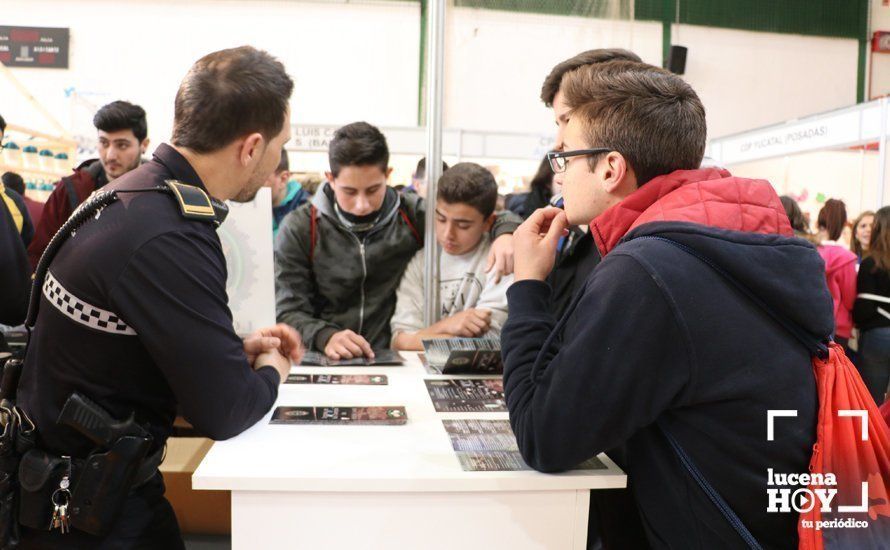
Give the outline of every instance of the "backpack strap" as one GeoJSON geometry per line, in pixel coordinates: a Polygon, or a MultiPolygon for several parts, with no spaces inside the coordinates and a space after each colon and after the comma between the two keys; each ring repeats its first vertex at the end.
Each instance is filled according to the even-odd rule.
{"type": "Polygon", "coordinates": [[[669,244],[697,258],[723,277],[726,281],[758,306],[803,345],[807,348],[811,355],[816,356],[822,359],[827,359],[829,355],[829,349],[826,341],[814,337],[804,329],[768,305],[752,291],[730,274],[708,258],[686,245],[665,237],[655,236],[642,236],[634,239],[649,239],[661,241],[669,244]]]}
{"type": "MultiPolygon", "coordinates": [[[[659,236],[643,236],[636,239],[653,239],[667,243],[697,258],[720,275],[733,287],[751,300],[802,344],[806,347],[811,354],[823,359],[828,358],[828,347],[825,342],[816,339],[801,327],[769,306],[750,289],[714,262],[691,247],[668,238],[659,236]]],[[[675,438],[660,419],[657,424],[683,466],[725,518],[752,550],[761,550],[761,546],[728,504],[707,480],[675,438]]]]}
{"type": "Polygon", "coordinates": [[[81,202],[76,190],[73,179],[69,177],[63,180],[65,187],[69,203],[70,208],[72,213],[77,209],[81,202]]]}
{"type": "Polygon", "coordinates": [[[309,261],[311,265],[314,260],[314,251],[316,243],[317,237],[317,210],[314,205],[310,204],[310,242],[309,261]]]}
{"type": "Polygon", "coordinates": [[[423,245],[423,240],[419,234],[414,224],[410,220],[408,215],[404,209],[400,207],[399,212],[404,222],[409,228],[418,244],[422,247],[423,245]]]}
{"type": "Polygon", "coordinates": [[[661,420],[657,420],[657,425],[674,451],[681,463],[690,475],[736,531],[742,538],[751,550],[762,550],[761,546],[728,504],[707,480],[670,432],[666,428],[661,420]]]}

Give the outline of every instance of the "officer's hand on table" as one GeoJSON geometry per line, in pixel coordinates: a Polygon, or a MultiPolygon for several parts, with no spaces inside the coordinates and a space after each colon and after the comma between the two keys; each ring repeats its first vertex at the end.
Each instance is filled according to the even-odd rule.
{"type": "Polygon", "coordinates": [[[303,353],[303,347],[299,333],[292,327],[286,324],[280,323],[274,326],[258,330],[244,339],[244,350],[249,362],[253,364],[259,354],[272,350],[277,350],[282,355],[298,365],[301,361],[303,353]]]}
{"type": "Polygon", "coordinates": [[[544,280],[553,269],[559,239],[568,232],[568,222],[564,211],[557,208],[549,207],[536,210],[513,234],[516,254],[515,271],[515,281],[526,280],[544,280]]]}
{"type": "Polygon", "coordinates": [[[502,276],[509,275],[514,272],[514,237],[510,234],[504,234],[495,239],[491,246],[488,257],[486,270],[486,274],[494,269],[495,275],[495,283],[500,282],[502,276]]]}
{"type": "Polygon", "coordinates": [[[486,309],[479,309],[473,308],[458,313],[442,320],[433,327],[453,336],[460,337],[475,337],[483,335],[490,329],[491,317],[491,311],[486,309]]]}
{"type": "Polygon", "coordinates": [[[291,368],[291,360],[287,357],[283,356],[277,349],[272,349],[257,356],[253,366],[255,370],[267,366],[271,366],[276,369],[280,377],[280,384],[286,380],[291,368]]]}
{"type": "Polygon", "coordinates": [[[362,336],[350,330],[344,330],[333,334],[326,344],[324,352],[327,357],[333,360],[350,359],[363,356],[369,358],[374,358],[374,354],[370,345],[362,336]]]}

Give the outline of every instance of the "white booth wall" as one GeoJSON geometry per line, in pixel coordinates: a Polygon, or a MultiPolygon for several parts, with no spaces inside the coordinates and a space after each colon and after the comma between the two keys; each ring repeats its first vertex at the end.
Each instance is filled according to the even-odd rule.
{"type": "Polygon", "coordinates": [[[879,155],[877,151],[854,150],[825,150],[798,154],[726,166],[728,170],[735,176],[765,179],[771,183],[779,195],[789,195],[796,199],[804,213],[809,213],[810,220],[814,224],[825,199],[833,198],[843,200],[847,209],[848,216],[851,220],[863,211],[873,209],[872,199],[873,189],[879,175],[879,155]]]}
{"type": "Polygon", "coordinates": [[[842,107],[856,103],[856,89],[858,45],[856,40],[719,29],[683,25],[672,34],[673,42],[689,47],[689,57],[685,78],[698,93],[707,111],[709,137],[718,137],[842,107]]]}
{"type": "MultiPolygon", "coordinates": [[[[869,54],[867,60],[867,73],[869,77],[866,92],[866,100],[890,95],[890,53],[872,53],[870,44],[868,50],[869,54]]],[[[869,25],[871,38],[873,32],[878,31],[890,32],[890,4],[884,0],[871,0],[871,9],[869,25]]]]}
{"type": "MultiPolygon", "coordinates": [[[[155,144],[169,138],[175,90],[189,66],[202,55],[219,48],[251,43],[281,58],[296,81],[292,105],[294,123],[342,124],[363,119],[381,126],[412,126],[417,124],[420,23],[419,4],[410,2],[323,3],[291,0],[78,0],[2,0],[3,23],[8,25],[69,27],[71,31],[70,69],[12,69],[15,75],[64,127],[89,138],[91,111],[113,99],[126,99],[144,106],[148,112],[150,136],[155,144]]],[[[446,24],[445,127],[529,133],[553,132],[553,118],[538,98],[542,81],[555,63],[590,47],[623,47],[637,51],[646,62],[661,64],[661,23],[606,20],[449,7],[446,24]]],[[[710,136],[714,137],[855,103],[857,50],[855,40],[743,31],[682,25],[673,27],[673,42],[689,47],[686,78],[700,94],[707,108],[710,136]]],[[[54,130],[0,77],[0,111],[9,122],[46,131],[54,130]]]]}
{"type": "Polygon", "coordinates": [[[552,112],[544,106],[540,99],[542,83],[555,64],[582,51],[595,48],[624,48],[634,51],[649,63],[661,65],[661,24],[654,22],[606,20],[566,16],[554,16],[464,8],[452,8],[446,14],[445,95],[444,113],[446,126],[466,129],[529,132],[550,131],[555,127],[552,112]]]}
{"type": "MultiPolygon", "coordinates": [[[[2,0],[3,24],[71,27],[70,64],[67,70],[13,69],[15,75],[60,122],[77,134],[93,134],[90,110],[116,99],[125,99],[143,106],[147,110],[150,138],[157,144],[168,139],[172,129],[174,95],[184,75],[197,58],[215,50],[247,44],[265,49],[281,59],[296,82],[291,103],[293,122],[344,122],[365,119],[377,124],[406,126],[416,124],[418,70],[419,15],[415,6],[400,2],[381,5],[353,4],[348,5],[282,1],[154,0],[111,1],[107,0],[2,0]],[[80,100],[65,94],[72,89],[82,95],[80,100]]],[[[10,122],[40,130],[48,126],[0,77],[0,112],[10,122]]]]}

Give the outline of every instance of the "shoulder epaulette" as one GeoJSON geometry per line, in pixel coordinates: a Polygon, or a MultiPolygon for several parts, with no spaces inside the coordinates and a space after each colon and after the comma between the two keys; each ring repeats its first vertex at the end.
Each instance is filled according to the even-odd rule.
{"type": "Polygon", "coordinates": [[[170,189],[180,208],[182,214],[185,218],[211,222],[222,223],[228,210],[225,204],[211,198],[204,190],[199,187],[182,183],[176,180],[165,180],[165,185],[170,189]]]}

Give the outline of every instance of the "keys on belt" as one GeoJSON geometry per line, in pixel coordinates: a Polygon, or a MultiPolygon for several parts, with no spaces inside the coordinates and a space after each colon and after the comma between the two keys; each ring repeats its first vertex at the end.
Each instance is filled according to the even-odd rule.
{"type": "Polygon", "coordinates": [[[69,490],[70,484],[71,462],[70,456],[61,457],[68,461],[68,473],[61,478],[59,486],[52,494],[51,500],[54,510],[48,530],[59,529],[62,534],[68,533],[70,529],[69,525],[68,506],[71,498],[71,494],[69,490]]]}

